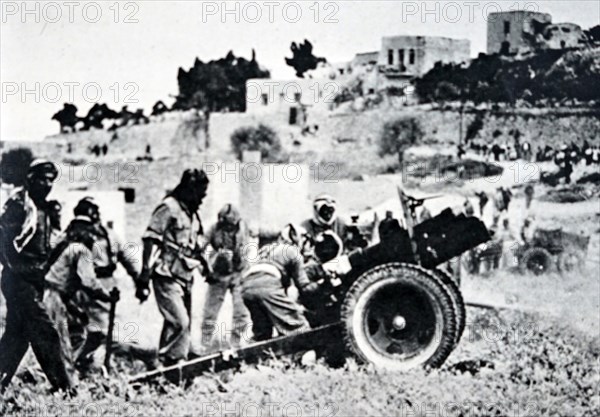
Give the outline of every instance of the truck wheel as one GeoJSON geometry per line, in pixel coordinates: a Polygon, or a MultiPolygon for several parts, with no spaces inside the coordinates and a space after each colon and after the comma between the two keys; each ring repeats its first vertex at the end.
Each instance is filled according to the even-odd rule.
{"type": "Polygon", "coordinates": [[[529,271],[536,275],[540,275],[553,269],[553,257],[546,249],[539,247],[534,247],[525,251],[520,261],[520,268],[522,272],[529,271]]]}
{"type": "Polygon", "coordinates": [[[374,268],[366,272],[357,279],[348,291],[341,308],[341,317],[346,348],[361,361],[392,370],[406,370],[420,366],[437,367],[443,363],[455,346],[457,327],[457,318],[451,292],[436,274],[415,265],[396,263],[389,263],[374,268]]]}
{"type": "Polygon", "coordinates": [[[458,344],[466,326],[466,309],[462,295],[456,282],[448,272],[442,269],[435,269],[430,272],[434,272],[436,276],[440,279],[443,285],[450,293],[456,317],[456,333],[455,346],[458,344]]]}

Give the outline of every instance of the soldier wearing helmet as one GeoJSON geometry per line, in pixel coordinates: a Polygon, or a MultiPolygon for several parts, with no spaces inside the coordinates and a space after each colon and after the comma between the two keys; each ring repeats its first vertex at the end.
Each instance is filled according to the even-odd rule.
{"type": "Polygon", "coordinates": [[[227,204],[218,212],[218,222],[212,226],[207,235],[207,239],[210,245],[209,263],[211,267],[210,279],[207,279],[209,286],[206,294],[203,312],[202,339],[203,346],[210,349],[214,343],[214,336],[222,334],[223,328],[217,325],[217,319],[227,291],[231,292],[233,307],[233,327],[231,343],[234,347],[239,347],[242,335],[250,320],[248,312],[242,299],[240,279],[242,270],[246,267],[247,263],[244,253],[249,241],[249,234],[248,229],[237,208],[231,204],[227,204]]]}
{"type": "Polygon", "coordinates": [[[339,236],[346,246],[348,236],[347,225],[342,219],[337,216],[337,203],[335,199],[329,195],[325,194],[321,194],[314,199],[313,206],[313,218],[306,220],[300,224],[306,231],[312,241],[316,240],[324,231],[331,231],[339,236]]]}
{"type": "Polygon", "coordinates": [[[309,324],[304,314],[302,306],[286,293],[292,282],[302,295],[316,291],[320,285],[308,279],[304,266],[304,260],[300,249],[307,233],[300,227],[289,224],[281,231],[277,242],[267,245],[260,249],[257,262],[244,271],[242,278],[242,294],[243,300],[250,313],[253,324],[254,339],[257,341],[269,339],[273,336],[273,327],[280,336],[309,328],[309,324]]]}
{"type": "Polygon", "coordinates": [[[33,161],[29,167],[25,186],[17,189],[7,201],[0,222],[0,262],[3,266],[1,285],[6,301],[7,314],[5,330],[0,341],[0,392],[9,384],[30,345],[54,390],[70,391],[74,384],[72,371],[61,347],[59,334],[43,302],[44,288],[44,278],[51,249],[51,210],[46,199],[58,175],[57,167],[52,162],[37,159],[33,161]]]}

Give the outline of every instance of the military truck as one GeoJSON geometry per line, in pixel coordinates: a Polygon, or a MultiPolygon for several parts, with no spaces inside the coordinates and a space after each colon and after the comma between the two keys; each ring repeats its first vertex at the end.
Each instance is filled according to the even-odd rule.
{"type": "Polygon", "coordinates": [[[359,249],[335,259],[322,259],[321,273],[312,276],[322,284],[315,295],[301,300],[307,309],[306,314],[312,326],[310,330],[251,344],[238,349],[216,352],[166,368],[157,369],[132,377],[130,381],[136,383],[148,381],[163,375],[172,380],[186,380],[208,371],[218,371],[237,367],[244,363],[255,363],[261,360],[313,350],[333,364],[351,356],[361,362],[392,370],[402,371],[417,367],[439,367],[457,345],[465,327],[465,304],[458,286],[450,274],[439,266],[488,240],[490,236],[484,224],[477,218],[454,213],[448,208],[438,215],[417,225],[415,211],[425,200],[411,197],[398,189],[404,219],[390,222],[380,229],[380,241],[376,244],[359,249]]]}

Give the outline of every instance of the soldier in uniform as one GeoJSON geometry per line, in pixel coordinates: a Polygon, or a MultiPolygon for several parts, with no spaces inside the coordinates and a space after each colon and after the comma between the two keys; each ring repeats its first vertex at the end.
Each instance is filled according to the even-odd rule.
{"type": "MultiPolygon", "coordinates": [[[[134,258],[129,254],[127,254],[124,246],[111,229],[104,227],[101,221],[99,207],[93,198],[85,197],[79,201],[74,210],[75,219],[90,219],[92,226],[89,230],[90,237],[93,241],[93,260],[95,275],[102,287],[107,291],[119,286],[113,275],[119,262],[137,286],[138,273],[134,258]]],[[[80,305],[85,307],[87,318],[87,336],[82,337],[83,327],[73,332],[72,336],[80,341],[85,340],[85,344],[80,347],[76,341],[74,346],[78,351],[77,365],[81,372],[97,367],[99,361],[95,361],[94,354],[106,339],[109,325],[108,321],[109,315],[110,303],[105,300],[90,297],[84,292],[80,292],[78,296],[80,300],[80,305]]]]}
{"type": "Polygon", "coordinates": [[[50,216],[46,198],[50,191],[58,175],[58,170],[53,163],[43,160],[34,160],[29,167],[25,188],[18,188],[6,203],[4,212],[0,219],[0,261],[3,265],[1,285],[6,301],[7,312],[5,332],[0,340],[0,392],[9,384],[30,344],[54,390],[70,391],[73,386],[73,379],[68,367],[68,358],[64,357],[58,334],[43,302],[44,277],[51,248],[50,238],[51,234],[50,216]]]}
{"type": "Polygon", "coordinates": [[[157,304],[164,321],[159,344],[159,358],[164,365],[168,366],[187,359],[190,347],[191,291],[194,269],[201,267],[207,272],[206,264],[202,253],[206,246],[203,237],[203,231],[198,210],[207,190],[209,181],[205,172],[195,169],[185,171],[178,186],[168,194],[154,211],[149,224],[143,236],[143,264],[136,296],[143,302],[148,297],[150,280],[152,282],[157,304]]]}
{"type": "Polygon", "coordinates": [[[309,324],[304,314],[302,306],[286,293],[292,281],[301,294],[309,294],[318,290],[320,284],[310,281],[304,268],[304,261],[301,251],[303,230],[288,224],[282,231],[277,242],[267,245],[260,249],[257,262],[245,271],[242,278],[242,296],[252,318],[254,339],[259,341],[271,338],[274,327],[279,335],[283,335],[309,328],[309,324]]]}
{"type": "Polygon", "coordinates": [[[109,292],[97,281],[95,273],[92,250],[94,243],[95,226],[90,219],[79,215],[69,225],[62,239],[53,250],[49,257],[49,270],[46,276],[46,284],[44,294],[44,303],[60,337],[61,355],[65,359],[68,366],[69,372],[73,372],[75,361],[71,330],[77,331],[77,324],[80,320],[84,320],[85,312],[77,304],[76,296],[78,292],[85,292],[91,301],[98,300],[108,303],[111,299],[109,292]]]}
{"type": "Polygon", "coordinates": [[[249,322],[249,314],[242,299],[240,282],[241,274],[247,263],[243,252],[249,240],[248,228],[241,218],[238,210],[232,204],[227,204],[218,212],[218,221],[209,231],[207,239],[213,252],[209,259],[212,272],[208,281],[208,291],[205,299],[202,330],[202,342],[204,346],[211,347],[213,336],[219,332],[216,321],[227,291],[231,291],[233,306],[233,327],[231,343],[234,347],[238,347],[245,329],[249,322]]]}
{"type": "Polygon", "coordinates": [[[337,234],[342,240],[345,247],[348,239],[347,226],[342,219],[337,216],[337,204],[334,198],[326,194],[321,194],[314,199],[313,206],[313,218],[308,219],[301,223],[301,227],[306,231],[311,240],[315,240],[320,234],[328,230],[330,230],[337,234]]]}

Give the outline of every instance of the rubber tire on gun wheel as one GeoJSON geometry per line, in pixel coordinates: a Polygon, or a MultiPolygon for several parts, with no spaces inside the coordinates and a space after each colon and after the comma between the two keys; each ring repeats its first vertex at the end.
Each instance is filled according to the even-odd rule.
{"type": "Polygon", "coordinates": [[[439,269],[432,270],[441,281],[445,288],[450,292],[456,316],[456,329],[455,348],[458,344],[466,326],[466,309],[463,297],[458,285],[451,275],[445,270],[439,269]]]}
{"type": "Polygon", "coordinates": [[[456,310],[457,300],[453,300],[454,291],[449,288],[436,273],[416,265],[399,263],[389,263],[374,268],[361,275],[350,288],[342,304],[341,313],[344,340],[347,350],[361,362],[392,370],[406,370],[421,366],[434,368],[441,366],[452,351],[458,338],[458,331],[456,310]]]}
{"type": "Polygon", "coordinates": [[[553,270],[554,260],[550,252],[543,248],[539,247],[532,247],[534,248],[527,249],[520,261],[520,268],[522,272],[529,271],[536,275],[540,275],[553,270]]]}

